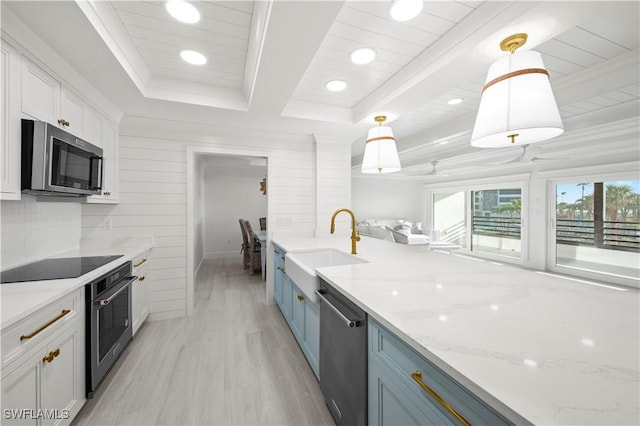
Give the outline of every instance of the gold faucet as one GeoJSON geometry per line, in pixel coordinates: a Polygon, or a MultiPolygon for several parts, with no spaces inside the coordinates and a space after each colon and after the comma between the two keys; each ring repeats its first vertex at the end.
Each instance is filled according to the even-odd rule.
{"type": "Polygon", "coordinates": [[[332,216],[331,221],[331,225],[330,232],[332,235],[335,231],[335,219],[338,214],[342,212],[346,212],[350,214],[352,220],[351,249],[351,254],[357,254],[356,247],[356,243],[361,239],[356,229],[356,219],[354,214],[351,210],[346,208],[342,208],[335,211],[332,216]]]}

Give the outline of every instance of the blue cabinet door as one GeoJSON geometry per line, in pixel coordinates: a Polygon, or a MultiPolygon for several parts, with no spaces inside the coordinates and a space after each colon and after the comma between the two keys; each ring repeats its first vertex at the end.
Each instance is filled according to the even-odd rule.
{"type": "Polygon", "coordinates": [[[274,275],[274,298],[278,306],[282,309],[283,297],[283,281],[284,273],[283,275],[284,261],[284,251],[276,245],[274,248],[274,269],[273,267],[274,275]]]}
{"type": "Polygon", "coordinates": [[[283,274],[282,285],[282,301],[281,310],[285,318],[289,323],[291,318],[292,298],[292,286],[290,278],[286,274],[286,270],[283,274]]]}
{"type": "Polygon", "coordinates": [[[304,344],[305,338],[305,306],[306,302],[303,294],[296,285],[292,285],[292,301],[290,326],[298,342],[304,344]]]}
{"type": "Polygon", "coordinates": [[[414,420],[423,425],[458,425],[463,424],[505,426],[513,424],[492,407],[481,400],[467,388],[447,374],[428,359],[414,350],[403,340],[370,318],[368,339],[369,383],[369,419],[371,424],[412,424],[414,420]]]}
{"type": "Polygon", "coordinates": [[[305,304],[305,338],[304,342],[305,354],[316,376],[319,377],[319,355],[320,335],[319,305],[307,300],[305,304]]]}
{"type": "Polygon", "coordinates": [[[368,417],[369,425],[418,425],[422,426],[433,425],[453,425],[451,421],[437,411],[416,402],[414,398],[408,397],[405,389],[381,363],[369,360],[369,382],[368,417]]]}

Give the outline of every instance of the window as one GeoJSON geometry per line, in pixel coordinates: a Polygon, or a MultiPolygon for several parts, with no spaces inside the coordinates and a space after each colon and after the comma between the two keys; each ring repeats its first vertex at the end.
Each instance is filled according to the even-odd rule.
{"type": "Polygon", "coordinates": [[[466,199],[464,190],[457,192],[453,192],[437,193],[433,195],[433,229],[431,238],[435,240],[444,241],[458,244],[463,247],[467,247],[466,218],[466,199]]]}
{"type": "Polygon", "coordinates": [[[521,247],[521,188],[513,189],[496,189],[476,191],[472,191],[473,213],[471,231],[472,238],[471,243],[472,251],[484,252],[513,257],[520,257],[521,247]]]}
{"type": "Polygon", "coordinates": [[[613,181],[578,182],[556,185],[556,228],[555,233],[556,255],[555,262],[556,266],[637,279],[640,274],[640,180],[617,180],[613,181]]]}

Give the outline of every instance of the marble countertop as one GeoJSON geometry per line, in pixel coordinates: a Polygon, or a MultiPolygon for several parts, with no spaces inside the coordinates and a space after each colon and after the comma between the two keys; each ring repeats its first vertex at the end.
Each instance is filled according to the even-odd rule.
{"type": "Polygon", "coordinates": [[[0,284],[0,291],[0,328],[4,330],[22,319],[62,297],[74,291],[121,264],[134,259],[152,247],[152,238],[121,238],[111,241],[84,241],[78,249],[60,253],[56,257],[69,257],[111,255],[124,255],[119,258],[78,278],[68,279],[48,280],[0,284]]]}
{"type": "MultiPolygon", "coordinates": [[[[526,422],[549,425],[587,425],[640,424],[640,294],[637,290],[559,276],[465,256],[458,253],[449,254],[432,251],[424,246],[408,246],[362,236],[357,255],[370,263],[320,268],[316,272],[402,339],[508,418],[518,424],[526,422]]],[[[300,238],[285,235],[273,237],[272,241],[288,251],[322,248],[337,248],[348,253],[351,247],[348,236],[324,238],[300,238]]]]}

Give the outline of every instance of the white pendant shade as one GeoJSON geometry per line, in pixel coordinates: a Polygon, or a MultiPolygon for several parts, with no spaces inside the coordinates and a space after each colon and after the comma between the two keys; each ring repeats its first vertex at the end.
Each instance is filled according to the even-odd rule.
{"type": "Polygon", "coordinates": [[[391,128],[386,126],[378,126],[369,130],[361,169],[362,173],[390,173],[399,171],[401,168],[398,154],[394,136],[391,128]]]}
{"type": "Polygon", "coordinates": [[[495,62],[490,68],[488,72],[471,140],[471,146],[490,148],[529,144],[546,140],[562,134],[564,130],[558,109],[541,56],[537,51],[523,51],[514,53],[495,62]]]}

